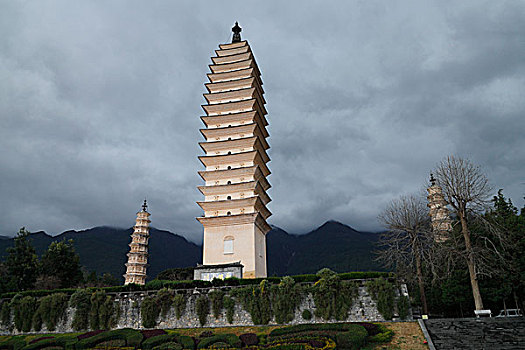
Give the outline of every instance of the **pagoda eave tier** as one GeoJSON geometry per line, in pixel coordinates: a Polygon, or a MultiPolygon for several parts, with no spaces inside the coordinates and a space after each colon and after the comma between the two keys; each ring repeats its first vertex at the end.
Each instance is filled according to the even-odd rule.
{"type": "MultiPolygon", "coordinates": [[[[208,116],[201,116],[201,119],[207,127],[214,126],[215,128],[226,127],[232,127],[243,126],[241,125],[232,125],[235,124],[248,124],[257,123],[262,129],[269,124],[268,123],[265,117],[254,110],[249,111],[230,113],[218,115],[208,116]]],[[[263,133],[266,138],[269,134],[265,131],[263,133]]]]}
{"type": "Polygon", "coordinates": [[[248,51],[246,52],[221,56],[211,57],[211,59],[214,65],[217,65],[233,63],[243,61],[249,60],[254,58],[252,52],[248,51]]]}
{"type": "Polygon", "coordinates": [[[271,212],[267,209],[262,199],[258,196],[255,196],[242,199],[236,199],[213,201],[196,202],[204,211],[232,210],[241,208],[252,207],[257,211],[261,213],[262,217],[265,219],[271,216],[271,212]]]}
{"type": "Polygon", "coordinates": [[[269,147],[264,146],[268,144],[262,142],[258,137],[254,136],[248,136],[250,137],[237,138],[229,140],[212,141],[202,142],[199,143],[200,146],[207,155],[214,152],[226,152],[232,150],[241,150],[252,149],[260,151],[261,153],[266,151],[269,147]]]}
{"type": "Polygon", "coordinates": [[[261,74],[254,59],[250,58],[245,60],[232,63],[218,64],[210,64],[209,67],[211,72],[215,74],[228,72],[247,69],[252,68],[254,69],[254,73],[256,76],[261,74]]]}
{"type": "Polygon", "coordinates": [[[149,255],[148,251],[141,252],[137,251],[129,251],[127,254],[128,257],[133,256],[141,256],[147,258],[149,255]]]}
{"type": "Polygon", "coordinates": [[[124,277],[129,276],[142,277],[146,277],[147,275],[145,273],[135,272],[129,272],[124,275],[124,277]]]}
{"type": "Polygon", "coordinates": [[[219,56],[227,56],[236,55],[242,53],[249,52],[250,48],[248,45],[243,45],[243,46],[235,48],[215,50],[216,55],[219,56]]]}
{"type": "Polygon", "coordinates": [[[198,186],[199,191],[206,196],[227,194],[232,193],[236,193],[246,191],[255,191],[256,193],[260,191],[265,192],[264,186],[260,182],[254,181],[248,181],[246,182],[242,182],[234,184],[219,185],[209,186],[198,186]]]}
{"type": "Polygon", "coordinates": [[[215,82],[205,83],[205,86],[209,93],[219,93],[249,88],[257,88],[262,95],[264,92],[264,90],[260,84],[260,81],[254,76],[249,76],[241,79],[219,82],[215,82]]]}
{"type": "MultiPolygon", "coordinates": [[[[138,234],[142,236],[148,236],[149,238],[149,231],[138,231],[134,231],[133,234],[138,234]]],[[[134,227],[133,225],[134,230],[139,229],[145,229],[147,230],[149,228],[146,226],[139,226],[135,225],[134,227]]]]}
{"type": "Polygon", "coordinates": [[[264,133],[260,130],[265,129],[252,122],[251,124],[241,125],[233,127],[225,127],[209,129],[201,129],[200,131],[207,141],[216,142],[215,140],[219,139],[230,138],[235,139],[233,140],[244,138],[248,135],[253,135],[258,137],[266,150],[269,146],[265,138],[264,133]]]}
{"type": "Polygon", "coordinates": [[[243,214],[227,216],[207,217],[198,217],[197,220],[205,227],[211,227],[226,226],[239,225],[250,224],[255,223],[264,234],[265,234],[271,230],[270,226],[262,216],[258,213],[250,213],[246,214],[243,214]]]}
{"type": "Polygon", "coordinates": [[[254,150],[250,151],[232,154],[220,155],[200,156],[198,157],[202,164],[207,167],[220,166],[227,164],[251,163],[256,164],[261,167],[264,176],[268,176],[271,173],[265,163],[269,161],[269,157],[263,152],[254,150]]]}
{"type": "Polygon", "coordinates": [[[126,267],[131,266],[140,267],[144,267],[146,268],[150,266],[148,263],[138,262],[127,262],[125,265],[126,267]]]}
{"type": "Polygon", "coordinates": [[[235,42],[223,44],[219,44],[219,48],[222,50],[226,50],[238,48],[245,46],[249,46],[248,45],[247,39],[242,41],[235,42]]]}
{"type": "Polygon", "coordinates": [[[255,77],[259,85],[262,86],[263,82],[259,75],[255,74],[258,72],[255,68],[249,68],[229,72],[219,73],[208,73],[207,76],[211,83],[216,83],[232,81],[249,78],[251,77],[255,77]]]}
{"type": "Polygon", "coordinates": [[[235,113],[252,111],[256,111],[262,115],[266,115],[267,112],[263,104],[255,98],[245,100],[232,102],[220,103],[209,105],[202,105],[202,107],[208,116],[218,116],[235,113]]]}
{"type": "Polygon", "coordinates": [[[201,177],[204,181],[216,181],[227,180],[233,178],[250,177],[254,179],[255,181],[259,181],[265,190],[267,190],[271,187],[259,166],[256,165],[252,166],[240,168],[218,170],[204,171],[200,171],[198,172],[201,177]]]}
{"type": "Polygon", "coordinates": [[[256,98],[265,103],[266,102],[260,91],[255,87],[250,87],[246,88],[236,90],[220,92],[203,94],[204,97],[208,103],[212,105],[215,104],[224,103],[234,101],[248,100],[249,99],[256,98]]]}
{"type": "MultiPolygon", "coordinates": [[[[206,196],[219,195],[241,193],[244,191],[253,191],[255,195],[260,198],[264,205],[267,205],[272,200],[263,188],[261,184],[254,181],[251,182],[247,182],[230,185],[204,186],[199,186],[199,190],[206,196]],[[252,184],[256,184],[250,189],[241,189],[237,186],[241,185],[252,184]]],[[[245,198],[251,198],[251,194],[250,197],[245,198]]]]}

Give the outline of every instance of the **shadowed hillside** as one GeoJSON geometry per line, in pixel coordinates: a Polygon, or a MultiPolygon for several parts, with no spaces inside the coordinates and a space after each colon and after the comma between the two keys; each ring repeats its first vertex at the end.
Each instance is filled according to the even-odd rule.
{"type": "MultiPolygon", "coordinates": [[[[381,270],[378,264],[373,261],[372,250],[378,234],[357,231],[346,225],[333,221],[329,221],[312,232],[302,235],[293,235],[275,226],[267,235],[268,269],[268,276],[275,275],[279,276],[317,272],[321,268],[328,267],[338,272],[366,270],[381,270]]],[[[82,265],[90,271],[95,271],[100,274],[108,272],[119,278],[124,274],[132,229],[123,229],[107,227],[97,227],[81,231],[68,231],[53,237],[41,231],[31,234],[32,243],[40,257],[51,242],[72,239],[82,265]]],[[[154,277],[160,272],[169,268],[194,266],[202,261],[202,247],[188,241],[183,237],[170,232],[150,228],[149,264],[148,275],[154,277]]],[[[13,244],[13,239],[0,239],[0,254],[3,260],[6,254],[5,249],[13,244]]]]}

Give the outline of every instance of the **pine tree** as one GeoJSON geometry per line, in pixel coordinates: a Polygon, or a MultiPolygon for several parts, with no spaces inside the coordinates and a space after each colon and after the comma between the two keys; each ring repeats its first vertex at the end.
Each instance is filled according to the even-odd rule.
{"type": "Polygon", "coordinates": [[[49,245],[48,249],[41,258],[41,271],[43,276],[52,276],[58,278],[61,288],[65,288],[77,286],[83,279],[81,268],[79,255],[75,251],[72,240],[69,241],[53,242],[49,245]]]}
{"type": "Polygon", "coordinates": [[[10,287],[17,291],[29,289],[33,287],[38,273],[38,262],[36,253],[30,241],[29,236],[30,234],[24,227],[19,230],[14,240],[14,246],[7,249],[8,255],[5,264],[7,269],[10,287]]]}

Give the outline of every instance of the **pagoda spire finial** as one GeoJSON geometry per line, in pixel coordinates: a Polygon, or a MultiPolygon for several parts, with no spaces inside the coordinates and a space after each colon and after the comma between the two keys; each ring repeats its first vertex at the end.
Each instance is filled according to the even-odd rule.
{"type": "Polygon", "coordinates": [[[430,173],[430,182],[433,187],[436,183],[436,180],[433,175],[433,173],[430,173]]]}
{"type": "Polygon", "coordinates": [[[237,20],[235,23],[235,25],[232,29],[233,34],[232,43],[239,42],[241,41],[241,37],[240,32],[241,34],[242,29],[238,24],[237,20]]]}
{"type": "Polygon", "coordinates": [[[142,206],[142,211],[146,212],[147,210],[147,201],[145,198],[142,206]]]}

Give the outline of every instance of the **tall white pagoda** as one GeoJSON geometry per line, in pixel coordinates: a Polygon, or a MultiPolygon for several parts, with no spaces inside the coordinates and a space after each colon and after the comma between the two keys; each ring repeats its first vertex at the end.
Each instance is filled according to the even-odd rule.
{"type": "Polygon", "coordinates": [[[142,210],[137,213],[136,222],[134,227],[134,231],[131,236],[130,250],[128,254],[128,261],[126,264],[126,274],[124,274],[125,284],[136,283],[134,284],[144,285],[147,277],[147,271],[149,231],[149,223],[151,222],[149,219],[150,213],[147,212],[147,203],[145,199],[142,206],[142,210]]]}
{"type": "Polygon", "coordinates": [[[271,187],[266,178],[270,173],[267,164],[270,160],[266,152],[269,146],[266,140],[268,136],[264,92],[259,70],[248,42],[241,40],[241,29],[236,22],[232,30],[234,34],[231,43],[219,45],[219,49],[215,50],[216,56],[211,58],[213,64],[209,65],[211,73],[207,74],[209,82],[205,84],[208,93],[204,94],[207,104],[202,106],[206,115],[201,118],[206,127],[200,130],[206,141],[199,143],[205,154],[199,157],[206,170],[198,172],[206,184],[198,187],[205,199],[197,204],[204,210],[204,215],[197,218],[204,227],[203,258],[203,266],[221,266],[240,262],[243,266],[243,278],[267,277],[266,256],[266,233],[271,229],[266,220],[272,213],[266,208],[271,199],[266,192],[271,187]]]}
{"type": "Polygon", "coordinates": [[[430,178],[431,186],[427,188],[428,195],[427,198],[428,200],[429,214],[431,218],[431,224],[434,235],[434,240],[437,242],[443,242],[447,240],[449,235],[452,231],[452,225],[448,208],[447,207],[447,202],[444,197],[442,189],[436,182],[436,181],[432,173],[430,178]]]}

